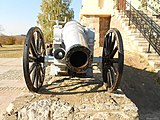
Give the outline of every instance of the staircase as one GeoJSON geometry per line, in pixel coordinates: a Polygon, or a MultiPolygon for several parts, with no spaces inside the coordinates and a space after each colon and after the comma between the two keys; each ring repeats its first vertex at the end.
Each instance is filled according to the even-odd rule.
{"type": "Polygon", "coordinates": [[[142,55],[147,59],[150,66],[152,66],[155,71],[156,72],[160,70],[160,19],[159,19],[155,16],[151,16],[154,15],[150,12],[146,10],[137,10],[127,2],[126,3],[127,8],[120,10],[122,11],[117,11],[116,10],[115,15],[117,19],[121,24],[121,30],[124,41],[124,46],[126,50],[134,51],[142,55]]]}
{"type": "MultiPolygon", "coordinates": [[[[146,12],[150,11],[148,15],[151,15],[151,17],[155,16],[156,18],[160,18],[160,0],[153,0],[155,1],[151,0],[153,1],[149,0],[147,2],[149,3],[146,3],[147,8],[148,10],[146,12]]],[[[142,0],[138,0],[140,1],[142,0]]]]}

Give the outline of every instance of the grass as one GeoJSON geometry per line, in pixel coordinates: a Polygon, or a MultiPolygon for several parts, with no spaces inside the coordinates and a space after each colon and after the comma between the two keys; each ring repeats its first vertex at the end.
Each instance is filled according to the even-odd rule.
{"type": "Polygon", "coordinates": [[[22,57],[23,51],[23,45],[3,45],[2,49],[1,47],[0,50],[0,58],[17,58],[22,57]]]}

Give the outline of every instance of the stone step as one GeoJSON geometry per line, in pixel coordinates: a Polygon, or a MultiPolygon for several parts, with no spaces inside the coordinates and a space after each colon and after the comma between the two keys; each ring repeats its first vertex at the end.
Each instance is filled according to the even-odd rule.
{"type": "Polygon", "coordinates": [[[128,36],[133,36],[135,38],[142,38],[144,36],[139,32],[136,32],[132,33],[128,36]]]}
{"type": "Polygon", "coordinates": [[[134,41],[134,44],[138,46],[148,46],[150,44],[146,41],[134,41]]]}
{"type": "Polygon", "coordinates": [[[156,56],[152,57],[149,57],[148,60],[159,60],[160,62],[160,56],[156,56]]]}
{"type": "Polygon", "coordinates": [[[137,41],[147,41],[144,37],[140,37],[138,38],[132,37],[132,39],[130,40],[137,41]]]}
{"type": "Polygon", "coordinates": [[[160,71],[160,67],[156,67],[158,68],[155,68],[154,72],[157,73],[160,71]]]}
{"type": "Polygon", "coordinates": [[[158,24],[160,27],[160,21],[158,22],[155,23],[158,24]]]}
{"type": "Polygon", "coordinates": [[[145,56],[148,60],[160,60],[160,56],[156,53],[145,53],[144,57],[145,56]]]}
{"type": "Polygon", "coordinates": [[[148,51],[148,47],[146,46],[138,46],[138,51],[143,52],[147,52],[148,51]]]}
{"type": "Polygon", "coordinates": [[[133,25],[127,26],[123,29],[126,31],[133,30],[137,30],[136,26],[132,24],[133,25]]]}
{"type": "Polygon", "coordinates": [[[127,35],[131,35],[133,33],[138,33],[140,31],[138,29],[134,28],[129,28],[131,29],[125,28],[129,30],[126,30],[127,35]]]}
{"type": "Polygon", "coordinates": [[[160,56],[156,53],[145,53],[142,55],[148,59],[151,59],[156,57],[159,58],[160,56]]]}
{"type": "MultiPolygon", "coordinates": [[[[147,53],[148,51],[148,46],[138,46],[138,50],[143,53],[147,53]]],[[[150,52],[155,52],[155,51],[151,46],[150,52]]]]}
{"type": "Polygon", "coordinates": [[[130,19],[124,16],[123,19],[122,17],[120,21],[124,22],[128,22],[129,20],[130,19]]]}
{"type": "Polygon", "coordinates": [[[160,67],[160,60],[148,60],[149,64],[153,67],[156,68],[160,67]]]}
{"type": "Polygon", "coordinates": [[[131,35],[127,35],[129,36],[131,40],[135,40],[140,39],[138,40],[143,39],[145,39],[141,33],[132,33],[131,35]]]}
{"type": "Polygon", "coordinates": [[[121,15],[119,14],[117,18],[119,20],[120,20],[124,18],[127,18],[123,15],[121,15]]]}
{"type": "Polygon", "coordinates": [[[120,14],[119,10],[114,10],[115,15],[118,19],[119,14],[120,14]]]}
{"type": "MultiPolygon", "coordinates": [[[[132,25],[132,21],[130,26],[128,26],[129,22],[129,18],[125,18],[127,17],[125,16],[121,14],[121,15],[118,16],[120,22],[123,30],[125,31],[123,35],[124,36],[129,36],[125,38],[128,38],[126,39],[132,40],[133,44],[133,49],[137,50],[137,52],[138,52],[144,56],[149,62],[149,63],[154,69],[158,71],[159,69],[160,71],[160,57],[156,52],[155,54],[155,50],[151,47],[151,52],[153,53],[146,53],[148,52],[148,48],[149,44],[147,40],[144,37],[139,31],[133,23],[132,25]]],[[[154,16],[153,18],[155,19],[154,16]]],[[[158,22],[159,23],[160,25],[160,22],[158,22]]]]}
{"type": "Polygon", "coordinates": [[[126,27],[133,26],[134,26],[134,25],[131,21],[129,26],[129,21],[124,21],[120,23],[122,24],[121,25],[123,29],[126,29],[126,27]]]}

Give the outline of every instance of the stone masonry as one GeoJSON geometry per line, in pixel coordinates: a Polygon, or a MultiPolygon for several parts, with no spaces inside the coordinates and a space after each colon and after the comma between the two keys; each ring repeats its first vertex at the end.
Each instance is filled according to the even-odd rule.
{"type": "Polygon", "coordinates": [[[22,96],[18,97],[15,101],[10,104],[6,110],[6,113],[4,119],[7,120],[130,120],[138,120],[138,110],[135,104],[131,100],[127,98],[123,92],[119,89],[114,93],[108,93],[103,85],[101,74],[99,67],[94,66],[94,78],[71,78],[63,76],[57,77],[53,77],[51,78],[47,71],[46,80],[46,84],[42,88],[38,94],[25,92],[22,96]]]}
{"type": "Polygon", "coordinates": [[[104,37],[106,33],[109,29],[110,28],[110,24],[111,16],[109,15],[84,15],[81,20],[81,23],[85,26],[90,27],[88,28],[93,28],[95,31],[95,48],[100,47],[102,47],[104,42],[104,37]]]}

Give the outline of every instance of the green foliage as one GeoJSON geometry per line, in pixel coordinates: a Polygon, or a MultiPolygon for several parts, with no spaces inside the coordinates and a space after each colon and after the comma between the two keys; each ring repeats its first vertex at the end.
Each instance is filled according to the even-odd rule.
{"type": "Polygon", "coordinates": [[[41,27],[44,34],[45,40],[48,42],[52,42],[53,40],[53,32],[55,23],[54,22],[50,22],[48,19],[48,15],[50,14],[51,18],[51,20],[57,20],[64,21],[66,16],[68,22],[70,20],[74,17],[74,13],[73,9],[71,9],[69,8],[69,4],[66,4],[61,1],[63,0],[42,0],[41,7],[41,13],[39,13],[38,18],[38,23],[41,27]]]}

